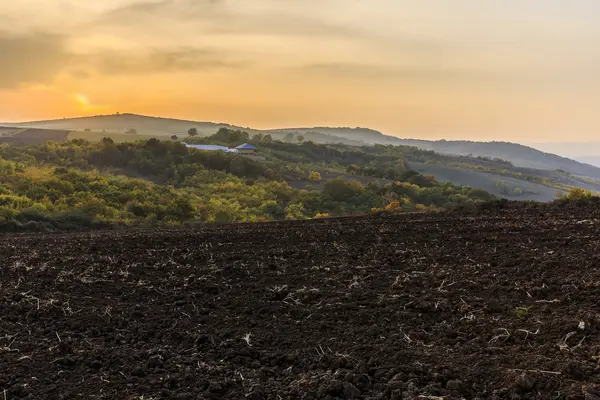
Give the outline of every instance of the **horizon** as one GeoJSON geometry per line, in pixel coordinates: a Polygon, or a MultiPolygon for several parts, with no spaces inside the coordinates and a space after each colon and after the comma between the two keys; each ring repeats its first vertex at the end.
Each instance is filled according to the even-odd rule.
{"type": "MultiPolygon", "coordinates": [[[[452,141],[504,142],[517,144],[534,148],[541,151],[553,153],[561,156],[574,158],[579,157],[595,157],[599,153],[594,152],[586,153],[583,149],[587,150],[586,146],[600,144],[600,140],[595,141],[591,140],[579,142],[573,141],[557,141],[535,142],[502,140],[502,139],[479,140],[456,138],[452,139],[448,139],[444,137],[436,138],[423,138],[416,136],[405,136],[395,135],[378,129],[373,127],[363,126],[349,127],[351,126],[323,126],[319,125],[299,126],[289,126],[266,128],[231,124],[225,121],[212,121],[208,120],[204,121],[191,119],[183,119],[169,116],[149,115],[137,114],[129,112],[119,112],[112,114],[101,114],[88,116],[82,115],[78,116],[44,120],[10,121],[0,121],[0,128],[4,125],[29,124],[34,124],[58,121],[117,116],[134,116],[138,117],[162,119],[184,121],[192,123],[205,123],[221,125],[229,125],[234,128],[255,130],[262,131],[276,130],[332,128],[335,129],[368,129],[381,133],[385,135],[407,140],[452,141]]],[[[99,129],[92,129],[93,132],[99,129]]]]}
{"type": "Polygon", "coordinates": [[[307,126],[366,127],[392,136],[431,140],[505,141],[519,143],[590,142],[600,130],[595,105],[600,103],[600,78],[595,72],[600,60],[594,50],[600,42],[600,29],[595,22],[600,4],[590,0],[577,0],[564,4],[556,0],[545,2],[543,7],[533,0],[483,4],[475,0],[433,0],[416,4],[403,0],[346,1],[327,0],[308,6],[301,1],[251,0],[164,0],[160,1],[112,0],[94,4],[65,0],[57,7],[47,0],[25,0],[16,4],[0,4],[0,13],[11,27],[11,32],[0,30],[0,52],[11,62],[0,64],[0,121],[11,123],[110,114],[124,110],[136,114],[197,121],[217,121],[237,126],[264,129],[307,126]]]}

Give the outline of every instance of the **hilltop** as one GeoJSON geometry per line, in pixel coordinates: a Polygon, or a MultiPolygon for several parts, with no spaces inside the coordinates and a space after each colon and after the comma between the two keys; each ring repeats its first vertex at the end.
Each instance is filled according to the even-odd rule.
{"type": "Polygon", "coordinates": [[[40,128],[45,129],[61,129],[75,131],[80,131],[91,130],[92,132],[103,131],[114,133],[123,133],[130,129],[135,129],[139,134],[163,136],[175,134],[186,134],[191,127],[197,128],[201,136],[207,136],[212,134],[222,127],[231,128],[240,128],[224,123],[201,122],[167,118],[146,116],[141,115],[124,113],[125,114],[101,115],[89,117],[68,118],[57,120],[49,120],[24,122],[13,124],[0,124],[7,127],[40,128]]]}

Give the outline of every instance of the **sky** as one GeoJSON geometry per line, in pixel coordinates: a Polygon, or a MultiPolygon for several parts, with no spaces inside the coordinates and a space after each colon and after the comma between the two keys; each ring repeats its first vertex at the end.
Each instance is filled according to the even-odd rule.
{"type": "Polygon", "coordinates": [[[600,133],[600,23],[600,2],[596,0],[419,0],[53,0],[0,0],[0,116],[0,122],[23,121],[124,112],[204,121],[223,122],[256,128],[315,126],[368,127],[401,137],[436,139],[505,140],[525,142],[591,141],[600,133]]]}

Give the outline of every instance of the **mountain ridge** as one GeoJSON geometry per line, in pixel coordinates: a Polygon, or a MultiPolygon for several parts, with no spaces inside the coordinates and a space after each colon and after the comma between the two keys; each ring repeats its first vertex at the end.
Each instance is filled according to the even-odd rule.
{"type": "Polygon", "coordinates": [[[600,168],[598,167],[552,153],[545,152],[529,146],[506,141],[489,141],[485,142],[464,140],[440,140],[434,141],[421,139],[403,138],[389,135],[377,130],[361,127],[314,127],[270,129],[257,129],[233,125],[228,123],[204,122],[164,117],[147,116],[129,113],[119,113],[117,114],[12,123],[0,123],[0,126],[36,128],[103,131],[110,133],[116,133],[130,129],[135,129],[141,134],[163,136],[175,134],[186,135],[189,128],[197,128],[200,136],[208,136],[214,134],[219,128],[238,129],[254,133],[270,134],[276,137],[290,134],[303,135],[305,139],[325,143],[339,142],[356,146],[363,145],[386,144],[410,146],[443,154],[456,155],[469,155],[502,159],[510,162],[517,166],[547,170],[563,170],[576,175],[600,178],[600,168]]]}

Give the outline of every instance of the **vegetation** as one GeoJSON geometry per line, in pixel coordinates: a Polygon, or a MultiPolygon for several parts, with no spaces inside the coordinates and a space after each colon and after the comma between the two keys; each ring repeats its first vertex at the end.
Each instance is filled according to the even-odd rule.
{"type": "Polygon", "coordinates": [[[309,181],[314,182],[321,182],[322,180],[321,174],[320,173],[315,171],[311,171],[309,174],[308,179],[309,181]]]}
{"type": "MultiPolygon", "coordinates": [[[[149,226],[179,224],[192,221],[209,222],[250,222],[289,219],[303,219],[326,215],[333,216],[366,213],[374,211],[399,212],[414,210],[429,210],[490,200],[494,198],[485,191],[439,183],[434,179],[408,170],[401,156],[385,146],[379,152],[361,149],[343,149],[308,142],[297,144],[274,141],[266,136],[256,138],[267,156],[264,162],[224,152],[206,152],[189,149],[178,141],[152,139],[131,143],[116,143],[108,137],[95,144],[81,139],[30,147],[0,146],[0,225],[13,229],[66,228],[100,225],[144,224],[149,226]],[[323,180],[320,170],[338,171],[345,174],[323,182],[321,191],[309,186],[303,189],[293,188],[294,181],[317,182],[323,180]],[[358,174],[384,175],[396,179],[380,182],[360,183],[358,174]],[[354,181],[347,169],[357,174],[354,181]]],[[[236,144],[247,139],[247,133],[222,129],[212,138],[213,142],[236,144]]]]}
{"type": "Polygon", "coordinates": [[[594,193],[589,190],[579,188],[575,188],[570,190],[566,196],[567,201],[568,200],[575,201],[584,201],[592,199],[594,193]]]}

